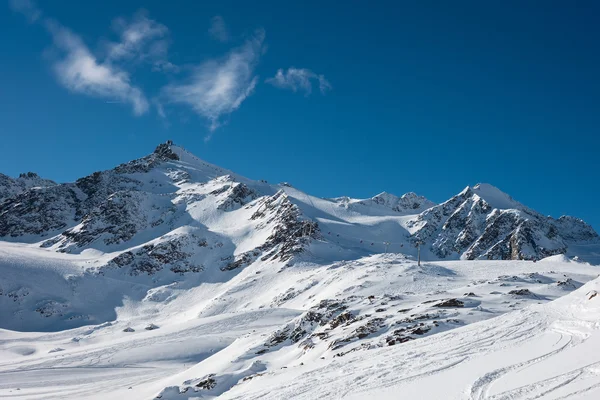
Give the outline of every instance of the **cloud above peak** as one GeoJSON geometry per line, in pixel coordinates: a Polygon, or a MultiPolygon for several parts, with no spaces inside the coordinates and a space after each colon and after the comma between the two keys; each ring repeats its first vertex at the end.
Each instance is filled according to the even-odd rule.
{"type": "Polygon", "coordinates": [[[167,70],[174,71],[179,69],[167,60],[169,43],[168,38],[169,30],[166,26],[155,21],[149,18],[144,10],[139,10],[130,21],[123,18],[118,18],[114,20],[113,25],[114,30],[120,35],[120,42],[109,42],[107,46],[107,51],[106,60],[112,62],[122,61],[123,62],[148,62],[152,64],[155,71],[167,70]]]}
{"type": "Polygon", "coordinates": [[[221,125],[223,117],[238,109],[244,100],[251,95],[258,81],[258,77],[254,73],[264,49],[263,45],[265,36],[264,31],[260,30],[239,47],[235,48],[222,58],[208,60],[196,66],[188,79],[182,82],[170,84],[163,89],[163,95],[169,103],[176,103],[188,105],[198,114],[210,122],[209,130],[212,132],[221,125]]]}
{"type": "Polygon", "coordinates": [[[129,74],[108,62],[102,63],[92,54],[79,36],[52,20],[46,20],[44,24],[53,37],[54,53],[52,68],[59,82],[70,91],[87,95],[130,104],[133,108],[135,115],[141,115],[149,109],[149,103],[141,89],[131,84],[129,74]]]}
{"type": "MultiPolygon", "coordinates": [[[[266,49],[264,29],[258,30],[220,57],[209,58],[197,63],[178,66],[170,62],[168,56],[171,41],[168,27],[150,18],[145,10],[138,11],[130,18],[119,17],[113,21],[113,39],[101,39],[96,45],[97,51],[92,51],[79,35],[42,13],[33,0],[9,0],[12,9],[26,16],[30,22],[42,27],[51,35],[53,44],[48,54],[51,68],[59,84],[71,92],[102,99],[109,104],[117,103],[130,105],[135,115],[146,114],[152,107],[165,124],[172,108],[177,105],[187,107],[206,121],[210,137],[217,128],[225,123],[227,117],[241,107],[242,103],[253,93],[259,81],[256,69],[266,49]],[[157,88],[147,96],[141,86],[133,78],[141,67],[149,67],[156,72],[169,73],[167,84],[157,88]]],[[[279,69],[275,76],[265,81],[271,85],[296,92],[304,92],[306,96],[310,95],[315,84],[324,95],[332,86],[325,77],[308,69],[291,67],[286,70],[279,69]]],[[[211,19],[209,33],[212,38],[222,43],[229,42],[233,39],[223,18],[217,15],[211,19]]]]}
{"type": "Polygon", "coordinates": [[[267,79],[265,82],[282,89],[292,90],[294,92],[303,91],[307,97],[312,93],[313,81],[318,82],[319,90],[323,94],[332,89],[332,87],[328,80],[322,75],[317,74],[310,70],[305,68],[300,68],[289,67],[286,72],[282,69],[279,69],[274,77],[267,79]]]}

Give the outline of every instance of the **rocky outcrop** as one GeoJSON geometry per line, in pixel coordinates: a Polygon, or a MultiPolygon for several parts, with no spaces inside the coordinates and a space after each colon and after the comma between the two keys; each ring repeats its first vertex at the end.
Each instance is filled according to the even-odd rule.
{"type": "Polygon", "coordinates": [[[553,255],[566,253],[570,243],[597,242],[599,238],[595,231],[581,220],[570,217],[562,217],[557,220],[550,217],[543,216],[515,201],[511,197],[488,185],[477,185],[473,188],[468,187],[460,193],[444,203],[424,211],[407,225],[415,230],[411,238],[412,242],[422,241],[438,258],[461,257],[471,260],[479,258],[488,259],[539,259],[553,255]]]}
{"type": "MultiPolygon", "coordinates": [[[[139,227],[138,214],[136,203],[143,196],[144,184],[133,176],[138,173],[146,173],[162,163],[177,160],[178,156],[171,148],[171,144],[167,143],[158,146],[154,153],[137,160],[122,164],[111,170],[93,173],[72,183],[55,185],[52,181],[43,180],[30,172],[13,181],[26,189],[8,197],[0,205],[0,236],[18,237],[25,235],[39,235],[41,239],[58,230],[64,229],[63,236],[45,244],[46,248],[58,242],[64,242],[63,249],[71,243],[75,243],[79,247],[89,244],[103,234],[106,244],[123,242],[130,239],[139,227]],[[41,187],[33,186],[33,182],[47,185],[41,187]],[[29,183],[21,185],[20,181],[29,183]]],[[[8,177],[0,176],[0,188],[8,177]]]]}
{"type": "Polygon", "coordinates": [[[266,198],[259,202],[257,211],[252,215],[251,219],[262,221],[257,225],[257,229],[263,229],[267,228],[272,230],[264,244],[258,248],[266,254],[262,260],[277,259],[284,261],[289,260],[291,257],[304,251],[311,238],[318,238],[320,234],[319,226],[315,221],[303,219],[300,211],[298,207],[290,202],[284,191],[280,190],[274,195],[266,198]]]}
{"type": "Polygon", "coordinates": [[[108,268],[127,268],[130,275],[134,276],[142,274],[153,275],[166,268],[175,273],[181,275],[191,272],[194,273],[203,272],[204,266],[195,264],[192,259],[193,252],[198,250],[195,246],[199,246],[195,236],[184,236],[182,237],[175,237],[159,243],[146,245],[134,251],[127,251],[112,259],[107,265],[108,268]]]}
{"type": "Polygon", "coordinates": [[[26,173],[21,173],[18,178],[14,179],[6,175],[0,173],[0,203],[4,200],[10,197],[15,196],[31,188],[44,188],[54,186],[57,184],[53,181],[39,177],[36,173],[30,172],[26,173]]]}
{"type": "Polygon", "coordinates": [[[39,235],[43,237],[54,231],[64,229],[76,223],[76,210],[79,206],[80,201],[76,192],[71,186],[65,185],[50,186],[50,187],[30,189],[4,200],[0,205],[0,237],[5,236],[16,237],[26,235],[39,235]]]}

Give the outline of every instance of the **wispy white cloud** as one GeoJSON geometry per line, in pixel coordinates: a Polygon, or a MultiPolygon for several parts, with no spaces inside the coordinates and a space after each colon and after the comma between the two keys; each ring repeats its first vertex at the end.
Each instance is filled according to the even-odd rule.
{"type": "Polygon", "coordinates": [[[72,92],[105,99],[107,103],[126,103],[131,105],[135,115],[141,115],[148,111],[149,107],[148,101],[142,90],[131,83],[130,75],[116,64],[117,60],[126,58],[137,57],[145,51],[145,47],[152,39],[165,36],[168,31],[165,27],[149,19],[142,13],[138,13],[131,24],[122,23],[115,25],[121,28],[121,42],[110,46],[110,52],[102,62],[92,53],[79,36],[57,22],[44,16],[33,0],[11,0],[10,5],[14,10],[23,14],[32,22],[38,22],[52,35],[54,45],[51,50],[51,61],[53,71],[59,83],[72,92]]]}
{"type": "MultiPolygon", "coordinates": [[[[264,43],[265,35],[263,30],[256,31],[240,46],[232,49],[222,57],[207,60],[195,66],[185,66],[181,71],[191,71],[188,76],[163,87],[157,96],[149,100],[140,86],[134,84],[131,77],[137,64],[151,64],[153,71],[176,72],[181,69],[168,60],[170,33],[168,27],[149,18],[145,11],[139,11],[131,19],[117,18],[112,25],[118,36],[118,40],[100,42],[100,52],[93,53],[81,37],[56,21],[44,16],[33,0],[10,0],[12,8],[45,28],[51,34],[53,41],[50,60],[52,69],[59,83],[72,92],[103,99],[107,104],[129,104],[136,115],[144,114],[152,107],[164,123],[168,125],[167,114],[169,105],[178,104],[190,107],[195,113],[208,120],[211,134],[222,124],[225,117],[235,111],[253,92],[258,82],[255,70],[265,49],[264,43]]],[[[225,43],[232,38],[222,17],[216,16],[211,21],[210,34],[215,39],[225,43]]],[[[321,77],[316,77],[323,80],[322,91],[330,85],[321,77]]]]}
{"type": "Polygon", "coordinates": [[[15,11],[20,13],[26,16],[30,22],[36,22],[42,17],[42,13],[33,0],[10,0],[9,3],[10,7],[15,11]]]}
{"type": "Polygon", "coordinates": [[[265,82],[282,89],[292,90],[293,92],[304,91],[306,96],[311,94],[313,86],[313,80],[318,82],[320,93],[325,94],[327,90],[331,90],[332,87],[328,80],[322,75],[317,74],[310,70],[305,68],[297,69],[299,68],[289,67],[286,72],[282,69],[279,69],[274,77],[267,79],[265,82]]]}
{"type": "Polygon", "coordinates": [[[149,107],[148,101],[141,89],[131,84],[129,74],[108,62],[101,63],[89,50],[80,37],[56,22],[51,20],[46,20],[44,25],[52,35],[55,49],[55,56],[53,60],[53,70],[59,82],[70,91],[96,97],[128,103],[132,106],[135,114],[140,115],[146,112],[149,107]]]}
{"type": "Polygon", "coordinates": [[[211,24],[209,29],[209,33],[212,38],[221,42],[226,42],[230,40],[230,34],[224,20],[221,16],[216,16],[211,19],[211,24]]]}
{"type": "Polygon", "coordinates": [[[220,126],[222,117],[238,109],[244,100],[253,92],[258,80],[254,73],[256,67],[263,52],[264,31],[260,30],[240,47],[234,49],[221,59],[208,60],[196,67],[188,80],[182,83],[175,83],[164,87],[163,94],[167,102],[185,104],[191,107],[195,112],[209,121],[211,133],[220,126]]]}
{"type": "Polygon", "coordinates": [[[131,21],[121,18],[117,18],[113,23],[113,27],[120,37],[120,41],[108,43],[106,60],[110,62],[125,61],[135,62],[142,61],[150,62],[153,66],[153,70],[158,71],[173,71],[178,69],[175,65],[169,62],[167,58],[168,54],[169,41],[168,40],[169,30],[166,26],[155,21],[149,18],[144,10],[140,10],[134,16],[131,21]]]}

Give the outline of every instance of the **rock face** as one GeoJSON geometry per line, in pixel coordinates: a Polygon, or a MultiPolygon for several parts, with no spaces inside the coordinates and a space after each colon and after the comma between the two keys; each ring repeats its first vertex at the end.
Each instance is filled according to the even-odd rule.
{"type": "Polygon", "coordinates": [[[284,191],[262,193],[255,188],[263,186],[199,160],[171,142],[159,145],[153,153],[145,157],[120,165],[111,170],[96,172],[73,183],[59,184],[42,180],[32,173],[15,180],[1,175],[2,187],[7,196],[0,205],[0,237],[13,238],[19,241],[38,243],[40,247],[67,253],[79,253],[90,248],[116,255],[97,270],[124,270],[131,276],[156,274],[165,270],[178,275],[204,272],[206,262],[219,265],[222,271],[231,271],[247,266],[258,258],[285,261],[302,252],[312,239],[319,237],[319,224],[304,217],[298,207],[291,203],[284,191]],[[256,232],[261,238],[252,242],[244,252],[237,252],[227,235],[220,232],[220,218],[227,219],[227,214],[237,214],[240,227],[250,233],[256,232]],[[204,223],[217,226],[210,229],[204,223]]]}
{"type": "MultiPolygon", "coordinates": [[[[351,261],[387,252],[416,256],[415,242],[420,241],[423,259],[537,259],[563,253],[565,259],[578,255],[583,262],[589,254],[600,254],[600,238],[587,223],[573,217],[549,218],[529,209],[490,185],[471,186],[439,205],[411,192],[399,197],[384,192],[368,199],[326,199],[310,196],[288,184],[272,185],[264,181],[251,180],[201,160],[170,142],[159,145],[151,154],[104,171],[95,172],[71,183],[57,184],[29,173],[14,179],[0,174],[0,243],[8,248],[7,255],[16,248],[39,252],[57,265],[53,270],[61,271],[53,293],[46,291],[47,278],[38,287],[13,281],[10,274],[0,274],[0,303],[14,315],[34,315],[33,330],[56,325],[72,327],[113,319],[123,293],[132,287],[141,302],[170,302],[189,287],[232,281],[239,273],[248,288],[268,274],[286,274],[319,265],[328,265],[332,272],[349,262],[357,273],[365,266],[351,261]],[[81,305],[109,299],[111,306],[99,312],[81,305]],[[102,283],[103,290],[87,290],[90,281],[102,283]]],[[[395,296],[384,299],[365,315],[334,300],[324,302],[281,331],[255,352],[268,351],[286,341],[305,349],[323,341],[341,356],[360,347],[354,344],[368,338],[378,339],[378,345],[396,345],[434,331],[441,317],[471,306],[471,297],[449,300],[449,295],[427,306],[430,311],[398,320],[399,326],[389,324],[390,305],[395,296]]],[[[319,283],[308,278],[296,287],[283,287],[270,301],[274,308],[293,300],[319,283]]],[[[203,311],[207,316],[221,313],[223,300],[214,301],[203,311]]],[[[576,282],[555,283],[564,290],[578,286],[576,282]]],[[[449,271],[435,267],[435,276],[445,276],[449,271]]],[[[374,302],[376,296],[348,301],[374,302]]]]}
{"type": "Polygon", "coordinates": [[[57,185],[53,181],[41,178],[36,174],[32,172],[28,172],[26,173],[22,173],[16,180],[10,177],[0,173],[0,202],[9,197],[17,195],[31,188],[44,188],[57,185]]]}
{"type": "MultiPolygon", "coordinates": [[[[202,161],[169,141],[160,145],[149,155],[120,165],[111,170],[95,172],[72,183],[57,184],[29,172],[15,179],[0,174],[0,237],[31,243],[59,252],[78,253],[89,248],[115,254],[106,266],[126,269],[133,275],[167,270],[177,274],[202,271],[206,262],[214,263],[223,271],[233,271],[251,264],[257,259],[287,261],[304,251],[313,241],[329,242],[342,247],[356,248],[367,244],[370,252],[387,251],[389,241],[398,238],[408,245],[420,241],[432,258],[497,259],[536,259],[567,252],[572,245],[600,242],[598,234],[583,221],[572,217],[550,218],[529,209],[491,185],[481,184],[467,188],[447,201],[438,205],[412,192],[400,197],[384,192],[368,199],[352,199],[345,197],[327,200],[326,208],[318,208],[289,184],[273,186],[263,181],[253,181],[202,161]],[[325,230],[318,221],[336,221],[337,215],[330,209],[340,207],[349,215],[371,218],[364,224],[346,221],[353,230],[344,243],[345,230],[332,231],[330,224],[325,230]],[[406,230],[399,236],[394,230],[390,235],[393,239],[362,240],[364,233],[384,232],[400,225],[406,230]],[[255,238],[240,246],[241,239],[229,237],[236,230],[255,238]],[[378,218],[387,218],[380,226],[370,225],[378,218]],[[208,256],[209,249],[220,249],[218,256],[208,256]]],[[[410,251],[412,245],[399,251],[410,251]]]]}
{"type": "Polygon", "coordinates": [[[480,184],[473,187],[468,187],[452,198],[419,214],[415,219],[409,222],[409,227],[416,229],[410,238],[414,242],[420,240],[426,244],[435,256],[443,258],[459,255],[468,260],[479,259],[539,259],[553,255],[566,253],[569,246],[577,243],[598,242],[599,236],[591,227],[581,220],[571,217],[563,217],[555,219],[541,215],[517,202],[491,185],[480,184]]]}

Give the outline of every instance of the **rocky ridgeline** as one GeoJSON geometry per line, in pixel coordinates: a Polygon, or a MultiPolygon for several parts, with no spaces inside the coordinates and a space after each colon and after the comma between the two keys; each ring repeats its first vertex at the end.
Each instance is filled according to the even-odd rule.
{"type": "Polygon", "coordinates": [[[500,209],[495,207],[469,187],[448,201],[424,211],[409,223],[409,227],[417,229],[410,239],[414,242],[420,240],[426,244],[437,257],[446,258],[455,255],[461,255],[470,260],[479,258],[488,259],[538,259],[566,252],[570,243],[598,241],[598,235],[591,227],[581,220],[571,217],[562,217],[557,220],[550,217],[546,217],[515,202],[510,206],[515,208],[500,209]]]}
{"type": "MultiPolygon", "coordinates": [[[[195,264],[191,259],[194,252],[197,252],[199,248],[206,248],[208,245],[205,239],[199,238],[194,235],[186,235],[188,236],[175,237],[159,243],[145,245],[136,250],[122,253],[113,259],[108,263],[107,267],[112,268],[127,268],[130,275],[134,276],[142,274],[152,275],[166,268],[175,273],[181,275],[185,273],[192,272],[196,273],[204,271],[204,266],[195,264]]],[[[99,271],[103,274],[103,268],[99,271]]]]}
{"type": "MultiPolygon", "coordinates": [[[[286,261],[304,250],[311,239],[321,238],[318,224],[303,217],[301,211],[282,190],[272,195],[274,188],[266,184],[237,178],[233,173],[208,164],[168,142],[159,145],[152,154],[105,171],[96,172],[73,183],[56,184],[31,173],[23,174],[16,180],[0,174],[0,237],[18,238],[57,251],[78,253],[89,247],[107,251],[119,251],[145,244],[134,239],[142,234],[155,239],[185,224],[197,224],[187,213],[188,207],[208,199],[217,205],[217,212],[227,213],[252,205],[256,230],[271,230],[265,242],[239,255],[225,255],[221,269],[232,270],[251,263],[257,259],[286,261]],[[209,182],[198,182],[198,170],[209,171],[202,177],[209,182]],[[203,191],[196,188],[210,183],[211,190],[203,191]]],[[[498,259],[539,259],[547,256],[566,253],[572,244],[600,243],[599,235],[586,223],[573,217],[549,218],[529,209],[489,185],[478,185],[467,189],[439,205],[411,192],[399,197],[384,192],[369,199],[359,200],[343,197],[331,200],[356,213],[410,216],[406,223],[413,235],[406,234],[403,239],[414,244],[420,240],[435,258],[498,259]]]]}
{"type": "Polygon", "coordinates": [[[287,261],[293,256],[304,251],[305,247],[309,242],[311,238],[315,239],[320,237],[320,232],[318,224],[314,221],[303,218],[299,208],[295,205],[291,203],[284,191],[280,190],[275,194],[260,201],[257,205],[257,211],[250,217],[261,222],[257,225],[257,229],[265,229],[267,226],[273,232],[268,237],[264,244],[259,247],[262,252],[266,253],[262,260],[270,260],[278,259],[282,261],[287,261]]]}
{"type": "MultiPolygon", "coordinates": [[[[94,173],[78,180],[74,183],[60,184],[48,184],[47,180],[35,179],[36,182],[47,182],[46,186],[25,188],[6,198],[0,205],[0,236],[20,237],[26,235],[38,235],[42,238],[55,235],[58,231],[74,227],[80,223],[89,225],[81,234],[72,230],[65,231],[64,239],[76,242],[80,247],[93,241],[101,229],[118,230],[116,234],[122,238],[117,240],[126,240],[130,235],[127,231],[131,231],[130,221],[126,218],[119,222],[123,229],[107,227],[103,228],[89,228],[99,219],[114,220],[116,216],[114,205],[119,197],[125,202],[127,197],[137,196],[130,193],[142,190],[142,183],[130,175],[147,172],[161,163],[178,159],[168,144],[160,144],[152,154],[119,166],[111,170],[94,173]],[[101,216],[107,210],[111,215],[101,216]]],[[[54,239],[56,243],[62,239],[54,239]]]]}
{"type": "Polygon", "coordinates": [[[290,202],[284,191],[280,190],[272,196],[266,196],[249,206],[256,209],[250,219],[257,222],[255,229],[264,230],[271,232],[263,244],[254,249],[236,256],[231,256],[226,259],[228,263],[220,270],[228,271],[249,265],[259,258],[263,261],[273,260],[288,261],[294,256],[304,252],[311,239],[318,239],[320,235],[320,230],[316,222],[304,219],[298,207],[290,202]]]}
{"type": "Polygon", "coordinates": [[[2,204],[0,219],[0,234],[7,236],[39,235],[34,240],[43,239],[40,246],[58,251],[78,253],[89,247],[110,251],[124,250],[104,266],[96,269],[101,273],[107,269],[121,269],[133,276],[142,274],[153,275],[164,270],[178,274],[202,272],[205,268],[201,260],[212,260],[216,257],[222,271],[230,271],[249,265],[257,259],[287,261],[293,256],[302,252],[311,239],[319,236],[318,223],[304,219],[299,208],[290,202],[285,192],[280,191],[271,196],[265,196],[229,175],[219,176],[206,182],[194,182],[190,172],[178,164],[179,158],[170,142],[157,146],[153,154],[106,171],[96,172],[71,184],[65,184],[25,191],[11,197],[2,204]],[[183,226],[194,227],[191,232],[202,231],[188,214],[188,208],[206,200],[214,204],[218,213],[228,213],[246,206],[255,209],[248,222],[255,225],[256,229],[268,232],[266,239],[255,248],[239,255],[221,255],[235,249],[222,247],[229,239],[213,232],[207,237],[193,233],[169,233],[183,226]],[[146,238],[141,242],[134,238],[143,233],[146,238]],[[143,244],[149,237],[154,239],[151,244],[143,244]],[[206,255],[211,252],[220,253],[219,257],[206,255]]]}
{"type": "Polygon", "coordinates": [[[14,179],[10,177],[0,173],[0,203],[5,199],[19,194],[27,190],[34,188],[43,188],[57,185],[56,183],[50,180],[41,178],[36,173],[30,172],[20,174],[18,178],[14,179]]]}
{"type": "Polygon", "coordinates": [[[259,197],[261,195],[244,184],[232,181],[234,180],[229,175],[217,179],[228,183],[210,193],[212,196],[217,196],[221,197],[217,200],[219,204],[217,208],[222,211],[231,211],[245,205],[259,197]]]}

